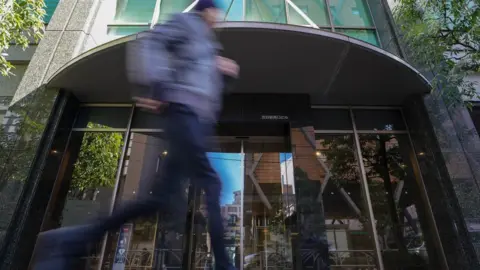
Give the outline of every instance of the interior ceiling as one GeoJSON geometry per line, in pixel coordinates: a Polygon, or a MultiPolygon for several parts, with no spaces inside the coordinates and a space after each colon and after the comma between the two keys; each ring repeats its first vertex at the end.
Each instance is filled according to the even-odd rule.
{"type": "MultiPolygon", "coordinates": [[[[232,92],[239,93],[309,93],[312,104],[386,105],[399,105],[409,95],[427,93],[430,89],[425,79],[416,71],[404,63],[374,47],[347,37],[315,29],[286,25],[240,22],[220,23],[218,30],[218,35],[225,49],[224,54],[238,62],[241,68],[240,79],[232,92]]],[[[57,72],[49,82],[49,86],[62,88],[72,92],[81,102],[97,102],[120,103],[130,102],[130,88],[125,75],[125,52],[126,42],[115,42],[102,45],[102,49],[96,48],[96,52],[88,52],[74,60],[57,72]]],[[[132,40],[131,36],[124,40],[132,40]]]]}

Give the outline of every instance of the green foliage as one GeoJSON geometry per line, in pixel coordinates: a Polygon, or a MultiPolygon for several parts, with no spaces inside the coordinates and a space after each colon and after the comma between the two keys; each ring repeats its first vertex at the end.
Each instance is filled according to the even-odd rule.
{"type": "Polygon", "coordinates": [[[410,60],[427,71],[433,73],[434,77],[432,81],[433,89],[439,91],[449,105],[462,104],[464,99],[470,100],[478,95],[475,91],[475,83],[465,80],[466,76],[473,73],[480,72],[480,0],[396,0],[396,6],[393,13],[397,24],[401,29],[402,41],[406,42],[407,54],[410,60]]]}
{"type": "MultiPolygon", "coordinates": [[[[74,169],[72,179],[71,189],[75,189],[80,191],[84,191],[88,189],[94,189],[100,187],[112,187],[115,183],[115,175],[117,170],[119,157],[123,139],[121,134],[112,132],[85,132],[77,161],[74,165],[74,169]]],[[[102,126],[98,124],[89,123],[88,128],[99,128],[102,126]]]]}
{"type": "Polygon", "coordinates": [[[29,42],[33,39],[36,43],[43,37],[44,27],[43,18],[45,14],[44,6],[45,7],[44,0],[0,0],[0,74],[4,76],[12,75],[11,70],[13,66],[1,53],[3,53],[9,48],[12,43],[25,49],[29,46],[29,42]]]}

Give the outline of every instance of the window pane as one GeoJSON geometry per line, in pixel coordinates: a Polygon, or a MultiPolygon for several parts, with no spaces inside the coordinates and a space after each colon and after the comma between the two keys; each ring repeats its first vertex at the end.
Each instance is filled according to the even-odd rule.
{"type": "MultiPolygon", "coordinates": [[[[329,26],[330,24],[329,20],[328,15],[327,7],[324,0],[292,0],[293,3],[304,13],[316,24],[319,26],[329,26]]],[[[292,6],[288,5],[289,19],[289,24],[301,25],[306,26],[304,25],[309,25],[308,23],[292,6]]]]}
{"type": "Polygon", "coordinates": [[[341,26],[350,26],[369,27],[374,26],[369,12],[368,7],[364,0],[330,0],[330,8],[334,25],[341,26]]]}
{"type": "Polygon", "coordinates": [[[148,30],[150,28],[147,26],[109,26],[108,29],[108,35],[114,37],[119,37],[131,35],[140,32],[148,30]]]}
{"type": "Polygon", "coordinates": [[[152,113],[147,111],[142,110],[137,108],[135,111],[132,122],[131,127],[131,128],[144,129],[163,129],[165,125],[164,126],[165,119],[163,118],[161,114],[152,113]]]}
{"type": "Polygon", "coordinates": [[[380,44],[377,37],[376,32],[375,30],[368,30],[348,29],[340,29],[336,28],[335,31],[346,35],[366,42],[378,47],[380,47],[380,44]]]}
{"type": "Polygon", "coordinates": [[[227,7],[225,19],[227,21],[242,21],[243,19],[243,0],[223,0],[224,2],[228,2],[224,5],[227,7]]]}
{"type": "MultiPolygon", "coordinates": [[[[231,166],[229,183],[224,180],[223,187],[231,186],[243,171],[243,182],[238,190],[243,190],[243,207],[238,208],[243,211],[241,224],[244,224],[243,247],[244,262],[243,269],[293,269],[293,229],[292,222],[296,208],[295,195],[295,180],[293,166],[292,155],[289,145],[285,145],[284,138],[271,139],[267,140],[261,139],[253,141],[244,141],[244,161],[235,167],[231,166]],[[238,168],[236,173],[233,168],[238,168]]],[[[241,206],[241,201],[238,203],[234,202],[240,200],[230,199],[234,205],[241,206]]],[[[235,190],[231,190],[229,197],[235,197],[235,190]]],[[[220,161],[225,164],[231,160],[220,161]]],[[[235,244],[232,237],[230,243],[235,244]]],[[[242,228],[236,225],[238,231],[242,228]]],[[[234,226],[230,226],[232,231],[234,226]]]]}
{"type": "Polygon", "coordinates": [[[414,263],[418,269],[429,269],[429,257],[427,251],[429,245],[425,243],[426,239],[433,239],[428,236],[429,231],[423,231],[428,225],[424,211],[425,206],[421,197],[420,188],[417,184],[409,157],[411,153],[408,135],[360,135],[360,142],[374,215],[378,237],[384,260],[385,269],[398,269],[414,263]]]}
{"type": "Polygon", "coordinates": [[[58,4],[60,0],[45,0],[45,10],[44,23],[47,24],[49,23],[53,15],[58,4]]]}
{"type": "MultiPolygon", "coordinates": [[[[349,266],[356,265],[362,265],[364,269],[375,269],[375,254],[373,242],[373,236],[370,229],[366,201],[363,195],[358,165],[354,150],[353,135],[347,134],[317,134],[315,141],[316,145],[311,145],[306,139],[301,129],[291,129],[295,182],[297,209],[295,220],[302,220],[298,224],[299,236],[298,240],[303,257],[311,256],[319,259],[303,260],[301,269],[330,269],[330,267],[317,268],[315,264],[321,261],[331,264],[331,269],[350,269],[349,266]]],[[[310,135],[313,135],[313,128],[310,128],[310,135]]]]}
{"type": "Polygon", "coordinates": [[[356,126],[358,130],[407,130],[401,114],[400,110],[354,110],[354,115],[356,126]]]}
{"type": "Polygon", "coordinates": [[[123,108],[109,108],[87,107],[82,107],[79,112],[77,120],[74,127],[77,128],[125,128],[127,127],[132,108],[127,107],[123,108]]]}
{"type": "Polygon", "coordinates": [[[160,13],[158,19],[159,22],[163,22],[169,19],[172,14],[181,12],[185,10],[192,2],[192,0],[162,0],[161,3],[160,9],[160,13]]]}
{"type": "Polygon", "coordinates": [[[116,10],[115,23],[150,23],[152,19],[153,14],[156,2],[156,0],[118,0],[116,10]]]}
{"type": "MultiPolygon", "coordinates": [[[[51,199],[54,206],[49,224],[46,226],[51,228],[72,226],[85,224],[85,222],[94,219],[104,213],[108,213],[110,207],[116,181],[117,169],[122,150],[123,142],[123,133],[111,132],[73,132],[67,151],[70,153],[70,159],[64,164],[66,168],[65,172],[60,179],[61,186],[56,196],[51,199]]],[[[86,264],[92,267],[97,264],[101,251],[102,241],[93,246],[87,259],[83,260],[81,269],[85,269],[86,264]]]]}
{"type": "Polygon", "coordinates": [[[350,115],[349,110],[335,109],[316,109],[312,111],[314,122],[314,126],[316,130],[353,130],[353,127],[351,123],[351,119],[350,115]]]}
{"type": "Polygon", "coordinates": [[[245,0],[246,9],[245,20],[248,21],[269,22],[278,23],[286,23],[285,4],[284,0],[272,0],[268,1],[256,0],[245,0]]]}
{"type": "MultiPolygon", "coordinates": [[[[135,219],[109,235],[107,242],[104,262],[110,266],[102,269],[110,269],[119,250],[126,248],[127,259],[125,263],[125,269],[154,269],[157,265],[161,269],[181,269],[182,263],[184,240],[189,238],[185,228],[187,215],[188,187],[188,181],[184,181],[181,193],[171,194],[170,201],[175,202],[175,213],[163,212],[159,215],[135,219]],[[128,243],[120,243],[118,239],[121,234],[128,243]],[[129,231],[128,236],[123,235],[125,228],[129,231]]],[[[119,191],[117,196],[116,205],[120,206],[134,199],[145,199],[154,196],[156,190],[152,188],[153,181],[164,181],[168,179],[161,179],[161,169],[168,155],[167,144],[161,133],[141,133],[133,132],[130,137],[119,181],[119,191]],[[160,178],[157,178],[159,172],[160,178]]]]}

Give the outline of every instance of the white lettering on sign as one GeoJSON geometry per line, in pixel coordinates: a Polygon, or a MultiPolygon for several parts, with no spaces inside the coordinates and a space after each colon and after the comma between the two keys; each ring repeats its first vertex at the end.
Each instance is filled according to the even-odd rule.
{"type": "Polygon", "coordinates": [[[288,116],[276,115],[262,115],[261,119],[264,120],[287,120],[289,119],[288,116]]]}

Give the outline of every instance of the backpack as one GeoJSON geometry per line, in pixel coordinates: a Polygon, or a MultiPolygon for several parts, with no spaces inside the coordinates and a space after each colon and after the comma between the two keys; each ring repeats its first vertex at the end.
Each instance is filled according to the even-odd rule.
{"type": "Polygon", "coordinates": [[[153,84],[164,84],[168,82],[172,82],[173,78],[172,58],[173,48],[166,48],[162,43],[160,31],[157,31],[157,27],[162,27],[162,25],[158,25],[153,29],[142,32],[138,34],[136,39],[127,43],[126,50],[126,69],[128,81],[132,86],[132,98],[138,97],[154,99],[158,100],[162,94],[154,92],[159,89],[153,89],[153,84]]]}

